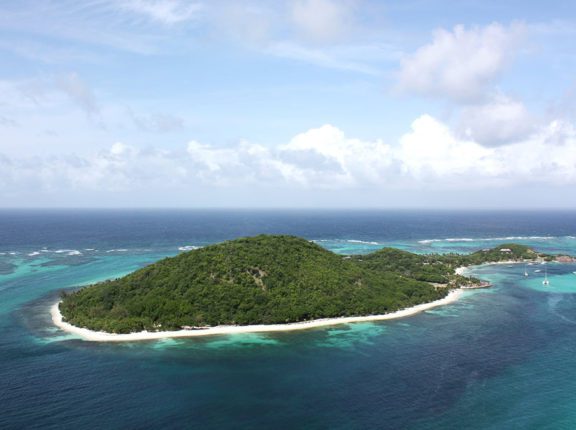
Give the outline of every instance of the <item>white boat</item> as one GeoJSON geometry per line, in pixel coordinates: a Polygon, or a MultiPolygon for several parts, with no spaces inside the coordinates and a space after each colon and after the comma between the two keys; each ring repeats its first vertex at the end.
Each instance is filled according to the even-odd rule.
{"type": "Polygon", "coordinates": [[[527,277],[528,275],[527,269],[527,265],[525,265],[525,267],[524,276],[527,277]]]}
{"type": "Polygon", "coordinates": [[[542,285],[549,285],[549,281],[547,277],[547,269],[545,272],[545,277],[542,283],[544,284],[542,285]]]}
{"type": "Polygon", "coordinates": [[[536,270],[533,272],[537,273],[541,272],[541,270],[537,269],[539,270],[536,270]]]}

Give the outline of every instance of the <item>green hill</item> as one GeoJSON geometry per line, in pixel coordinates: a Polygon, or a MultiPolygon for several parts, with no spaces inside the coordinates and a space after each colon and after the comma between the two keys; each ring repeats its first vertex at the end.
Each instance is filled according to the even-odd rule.
{"type": "Polygon", "coordinates": [[[441,298],[448,293],[443,290],[437,290],[431,285],[397,273],[375,270],[362,266],[354,259],[338,255],[304,239],[288,236],[259,236],[230,241],[187,252],[172,258],[167,258],[119,279],[95,284],[64,296],[60,308],[65,320],[77,326],[119,333],[146,330],[160,330],[179,329],[186,326],[210,326],[226,324],[268,324],[294,322],[320,318],[359,315],[380,314],[441,298]]]}
{"type": "Polygon", "coordinates": [[[468,255],[419,255],[387,248],[368,255],[351,257],[338,255],[304,239],[290,236],[261,236],[239,239],[205,247],[162,260],[119,279],[99,283],[71,293],[64,293],[60,309],[66,321],[76,326],[109,332],[123,333],[146,330],[152,331],[234,324],[239,325],[285,323],[332,317],[382,314],[444,297],[451,287],[477,282],[454,274],[454,267],[537,255],[527,248],[508,244],[503,252],[501,247],[468,255]]]}
{"type": "Polygon", "coordinates": [[[553,258],[549,255],[541,254],[524,245],[509,243],[505,243],[493,248],[480,250],[469,254],[445,254],[437,256],[437,259],[450,267],[455,267],[466,266],[507,261],[514,261],[533,260],[539,258],[549,260],[553,258]]]}

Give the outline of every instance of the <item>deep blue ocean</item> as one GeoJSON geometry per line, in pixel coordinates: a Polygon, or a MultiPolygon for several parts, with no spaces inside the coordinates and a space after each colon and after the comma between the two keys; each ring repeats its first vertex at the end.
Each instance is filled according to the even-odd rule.
{"type": "Polygon", "coordinates": [[[298,234],[338,253],[366,253],[389,245],[416,252],[467,252],[513,241],[544,251],[576,254],[576,212],[309,211],[73,210],[0,210],[0,429],[457,429],[576,429],[576,264],[547,264],[550,286],[543,287],[541,266],[527,266],[529,277],[524,277],[524,266],[491,265],[475,269],[475,275],[493,281],[494,288],[466,293],[459,302],[403,319],[371,323],[360,323],[289,333],[231,335],[202,338],[123,343],[92,343],[67,334],[50,324],[49,308],[64,289],[122,275],[166,256],[224,240],[263,233],[298,234]]]}

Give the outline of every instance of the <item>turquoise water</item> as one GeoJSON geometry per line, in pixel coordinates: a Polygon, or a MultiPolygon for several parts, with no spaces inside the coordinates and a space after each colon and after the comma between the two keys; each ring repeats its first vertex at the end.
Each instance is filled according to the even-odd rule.
{"type": "Polygon", "coordinates": [[[492,281],[492,289],[468,291],[459,302],[407,318],[390,321],[350,324],[298,332],[235,335],[125,343],[90,343],[52,327],[48,311],[61,289],[117,277],[169,255],[175,255],[182,246],[200,246],[232,236],[261,231],[299,234],[341,253],[364,253],[389,244],[417,252],[465,252],[495,245],[509,237],[542,250],[576,254],[574,214],[518,214],[507,219],[503,214],[444,214],[445,226],[440,215],[418,216],[418,228],[405,223],[410,214],[266,214],[98,213],[0,214],[0,401],[0,428],[258,428],[367,429],[576,429],[576,264],[527,265],[529,276],[524,276],[525,265],[497,265],[475,268],[474,275],[492,281]],[[551,285],[542,285],[544,266],[551,285]]]}

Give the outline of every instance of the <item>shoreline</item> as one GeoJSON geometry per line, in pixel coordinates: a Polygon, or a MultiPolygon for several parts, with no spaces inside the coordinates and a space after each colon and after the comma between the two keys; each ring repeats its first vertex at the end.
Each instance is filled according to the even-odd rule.
{"type": "MultiPolygon", "coordinates": [[[[532,260],[526,260],[522,261],[512,260],[508,260],[493,262],[486,262],[481,264],[466,266],[462,266],[455,269],[455,274],[463,276],[468,276],[468,272],[472,271],[476,268],[480,268],[485,266],[498,265],[515,265],[528,264],[532,265],[537,264],[545,264],[552,263],[536,259],[532,260]]],[[[563,263],[560,261],[554,260],[552,262],[559,263],[563,263]]]]}
{"type": "Polygon", "coordinates": [[[145,331],[125,334],[118,334],[94,331],[86,328],[77,327],[64,321],[59,309],[59,301],[51,306],[50,312],[53,323],[62,330],[79,336],[87,341],[106,342],[116,342],[150,340],[169,338],[194,337],[231,334],[295,331],[351,323],[389,320],[407,317],[440,306],[450,304],[458,300],[464,292],[460,289],[450,291],[446,297],[429,303],[424,303],[408,308],[385,314],[364,316],[328,318],[294,323],[262,325],[232,326],[219,326],[203,329],[192,329],[172,331],[150,332],[145,331]]]}

